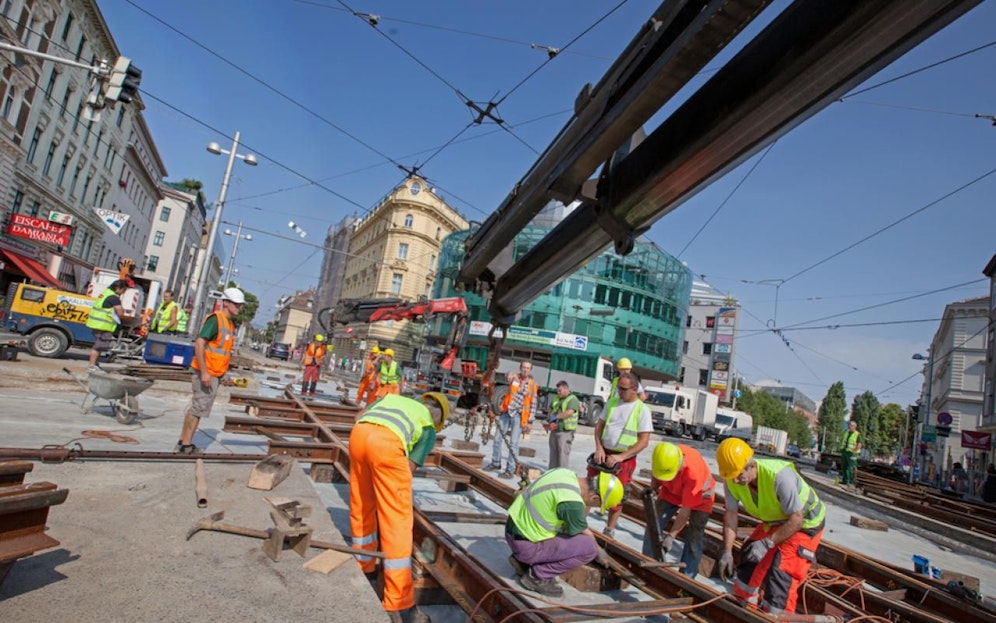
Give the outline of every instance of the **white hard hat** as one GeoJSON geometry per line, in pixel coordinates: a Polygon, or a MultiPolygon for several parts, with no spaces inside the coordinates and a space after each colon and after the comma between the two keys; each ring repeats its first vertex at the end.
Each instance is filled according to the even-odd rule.
{"type": "Polygon", "coordinates": [[[222,299],[230,301],[237,304],[245,304],[245,296],[241,290],[233,287],[234,288],[228,288],[223,291],[222,299]]]}

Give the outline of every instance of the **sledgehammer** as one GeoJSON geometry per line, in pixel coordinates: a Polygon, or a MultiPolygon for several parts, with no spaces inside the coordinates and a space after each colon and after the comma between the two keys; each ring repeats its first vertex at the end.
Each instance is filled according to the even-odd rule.
{"type": "MultiPolygon", "coordinates": [[[[221,522],[224,517],[224,511],[220,511],[198,521],[196,525],[189,530],[186,537],[188,541],[198,532],[202,530],[216,531],[240,535],[265,540],[271,536],[269,531],[256,529],[221,522]]],[[[365,556],[377,558],[387,558],[383,552],[363,549],[321,541],[311,540],[309,546],[319,549],[333,550],[353,555],[365,556]]]]}

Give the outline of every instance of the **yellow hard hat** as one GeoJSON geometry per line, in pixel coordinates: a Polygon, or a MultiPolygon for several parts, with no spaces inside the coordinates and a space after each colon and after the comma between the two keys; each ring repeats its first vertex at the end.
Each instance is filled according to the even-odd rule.
{"type": "Polygon", "coordinates": [[[394,353],[393,349],[388,348],[383,351],[382,350],[383,355],[391,357],[394,357],[395,353],[394,353]]]}
{"type": "Polygon", "coordinates": [[[604,512],[621,504],[625,491],[625,487],[621,481],[614,475],[604,472],[600,472],[598,476],[598,492],[601,499],[601,511],[604,512]]]}
{"type": "Polygon", "coordinates": [[[439,392],[428,392],[422,395],[421,400],[423,403],[430,402],[436,402],[442,413],[442,415],[439,422],[435,423],[435,430],[438,432],[446,425],[450,411],[450,404],[445,395],[439,392]]]}
{"type": "Polygon", "coordinates": [[[371,352],[372,354],[377,355],[381,353],[381,352],[378,346],[374,346],[371,350],[371,352]]]}
{"type": "Polygon", "coordinates": [[[625,357],[623,357],[618,360],[616,367],[617,369],[626,370],[631,370],[633,366],[631,360],[625,357]]]}
{"type": "Polygon", "coordinates": [[[754,455],[754,451],[744,440],[734,437],[730,437],[721,442],[717,449],[717,460],[720,477],[726,480],[734,479],[741,474],[754,455]]]}
{"type": "Polygon", "coordinates": [[[315,334],[314,340],[317,342],[323,342],[325,341],[325,337],[321,334],[317,334],[316,336],[315,334]]]}
{"type": "Polygon", "coordinates": [[[669,442],[663,442],[655,446],[652,457],[652,474],[655,479],[662,481],[670,481],[674,479],[681,467],[683,458],[682,452],[678,446],[669,442]]]}

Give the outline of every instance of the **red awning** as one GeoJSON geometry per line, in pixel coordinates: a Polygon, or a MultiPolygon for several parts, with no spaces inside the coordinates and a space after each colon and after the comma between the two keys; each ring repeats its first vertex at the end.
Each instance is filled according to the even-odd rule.
{"type": "Polygon", "coordinates": [[[8,259],[14,266],[31,280],[39,282],[43,284],[58,288],[62,288],[60,282],[56,279],[37,261],[31,258],[17,254],[5,249],[0,249],[0,254],[8,259]]]}

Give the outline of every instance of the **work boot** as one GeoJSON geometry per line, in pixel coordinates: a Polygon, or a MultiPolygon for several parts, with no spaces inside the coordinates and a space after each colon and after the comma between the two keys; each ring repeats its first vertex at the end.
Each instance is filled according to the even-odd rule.
{"type": "Polygon", "coordinates": [[[540,580],[534,576],[531,569],[529,572],[519,577],[519,583],[528,590],[536,592],[543,595],[555,598],[563,597],[564,593],[562,586],[554,579],[544,580],[540,580]]]}
{"type": "Polygon", "coordinates": [[[507,470],[499,474],[499,477],[503,479],[512,479],[515,477],[515,473],[513,471],[507,470]]]}
{"type": "Polygon", "coordinates": [[[608,538],[613,539],[615,534],[615,528],[610,528],[606,527],[602,532],[604,536],[608,538]]]}
{"type": "Polygon", "coordinates": [[[517,577],[521,577],[530,571],[531,567],[530,565],[527,565],[516,559],[514,555],[510,555],[508,559],[511,566],[512,566],[517,577]]]}
{"type": "Polygon", "coordinates": [[[497,472],[501,471],[502,467],[500,463],[492,463],[483,469],[486,471],[497,472]]]}
{"type": "Polygon", "coordinates": [[[431,618],[416,607],[412,607],[401,611],[392,611],[388,612],[391,623],[431,623],[431,618]]]}

